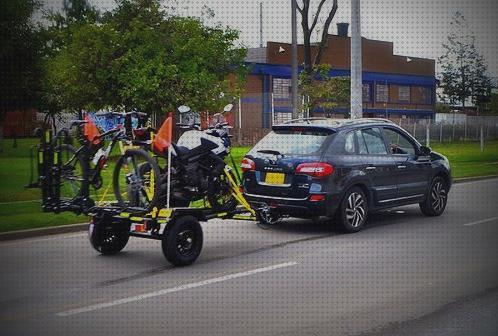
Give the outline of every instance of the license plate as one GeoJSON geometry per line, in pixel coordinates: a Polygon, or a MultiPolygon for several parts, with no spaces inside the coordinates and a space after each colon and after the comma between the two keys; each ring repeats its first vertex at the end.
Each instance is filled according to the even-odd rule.
{"type": "Polygon", "coordinates": [[[281,173],[277,173],[267,172],[265,178],[265,183],[279,185],[284,184],[285,178],[285,174],[281,173]]]}

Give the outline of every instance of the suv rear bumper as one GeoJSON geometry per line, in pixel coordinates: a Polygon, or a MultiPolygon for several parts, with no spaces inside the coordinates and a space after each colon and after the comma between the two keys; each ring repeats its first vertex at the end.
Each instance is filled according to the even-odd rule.
{"type": "Polygon", "coordinates": [[[339,195],[335,195],[323,194],[326,199],[319,201],[310,201],[310,196],[303,198],[294,198],[278,197],[263,195],[252,194],[247,192],[243,194],[247,200],[256,207],[261,204],[265,204],[279,213],[283,215],[300,218],[310,218],[322,216],[330,216],[334,214],[338,206],[340,199],[339,195]]]}

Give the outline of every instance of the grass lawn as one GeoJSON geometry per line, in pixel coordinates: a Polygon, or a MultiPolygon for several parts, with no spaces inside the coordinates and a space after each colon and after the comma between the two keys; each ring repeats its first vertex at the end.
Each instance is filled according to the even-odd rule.
{"type": "Polygon", "coordinates": [[[498,141],[491,141],[485,144],[484,152],[481,153],[479,142],[444,143],[440,144],[436,143],[430,146],[433,150],[446,156],[449,160],[452,167],[452,174],[453,178],[471,177],[493,175],[498,175],[498,141]]]}
{"type": "MultiPolygon", "coordinates": [[[[24,139],[18,140],[18,148],[12,148],[12,139],[4,140],[4,152],[0,154],[0,232],[84,222],[88,221],[87,216],[78,216],[71,213],[65,213],[56,215],[51,213],[42,213],[40,205],[40,191],[36,189],[25,189],[24,185],[28,183],[29,175],[29,152],[30,146],[36,143],[37,139],[24,139]]],[[[452,164],[454,178],[474,176],[498,175],[498,140],[486,143],[485,151],[481,154],[478,143],[471,143],[433,144],[432,149],[447,156],[452,164]]],[[[232,154],[237,165],[251,147],[237,147],[232,149],[232,154]]],[[[103,175],[111,177],[112,166],[103,175]]],[[[110,179],[104,179],[104,190],[107,184],[110,179]]],[[[112,188],[110,194],[112,195],[112,188]]]]}

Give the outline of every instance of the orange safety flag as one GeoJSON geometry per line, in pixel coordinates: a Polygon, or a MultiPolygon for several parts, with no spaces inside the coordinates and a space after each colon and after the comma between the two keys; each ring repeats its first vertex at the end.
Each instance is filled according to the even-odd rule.
{"type": "Polygon", "coordinates": [[[84,124],[84,134],[88,140],[89,141],[96,145],[100,143],[101,139],[97,137],[101,136],[97,127],[91,118],[87,115],[85,115],[85,121],[87,121],[88,122],[84,124]]]}
{"type": "Polygon", "coordinates": [[[169,117],[164,121],[161,127],[158,131],[153,140],[153,147],[154,151],[158,151],[159,153],[163,153],[172,142],[172,133],[173,119],[170,112],[169,117]]]}

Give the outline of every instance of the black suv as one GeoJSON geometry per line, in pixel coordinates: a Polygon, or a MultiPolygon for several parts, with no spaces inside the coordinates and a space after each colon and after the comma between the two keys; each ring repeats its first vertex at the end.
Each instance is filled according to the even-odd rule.
{"type": "Polygon", "coordinates": [[[260,141],[244,158],[241,165],[243,172],[243,191],[249,202],[260,208],[263,222],[273,223],[283,216],[289,216],[302,218],[333,217],[347,232],[357,232],[364,226],[369,211],[410,204],[419,203],[421,211],[428,216],[440,216],[446,207],[448,193],[452,183],[449,161],[443,156],[422,145],[404,130],[388,120],[378,119],[335,120],[310,118],[297,120],[273,126],[272,131],[260,141]]]}

